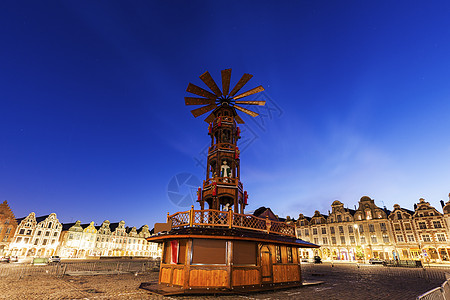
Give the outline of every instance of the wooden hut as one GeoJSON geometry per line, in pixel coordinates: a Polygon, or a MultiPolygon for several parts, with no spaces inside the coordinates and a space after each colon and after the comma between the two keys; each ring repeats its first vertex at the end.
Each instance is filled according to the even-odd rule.
{"type": "Polygon", "coordinates": [[[283,288],[302,284],[301,267],[298,254],[298,247],[319,247],[315,245],[296,238],[294,226],[281,222],[260,218],[250,215],[214,210],[196,210],[192,209],[185,212],[178,212],[168,217],[168,222],[172,228],[169,232],[162,233],[148,238],[148,241],[164,243],[163,254],[161,265],[158,285],[147,286],[149,290],[163,294],[200,293],[212,293],[244,291],[254,291],[268,289],[283,288]]]}

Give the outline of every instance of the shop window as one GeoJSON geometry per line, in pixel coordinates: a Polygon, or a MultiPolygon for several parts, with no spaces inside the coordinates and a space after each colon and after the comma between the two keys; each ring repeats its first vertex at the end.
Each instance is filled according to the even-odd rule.
{"type": "Polygon", "coordinates": [[[234,241],[233,244],[233,264],[236,265],[256,265],[257,261],[257,246],[255,242],[239,241],[234,241]]]}
{"type": "Polygon", "coordinates": [[[282,262],[281,251],[281,246],[277,246],[279,245],[275,246],[276,261],[277,263],[281,263],[282,262]]]}
{"type": "Polygon", "coordinates": [[[194,239],[193,242],[192,264],[226,264],[226,241],[224,240],[197,239],[194,239]]]}

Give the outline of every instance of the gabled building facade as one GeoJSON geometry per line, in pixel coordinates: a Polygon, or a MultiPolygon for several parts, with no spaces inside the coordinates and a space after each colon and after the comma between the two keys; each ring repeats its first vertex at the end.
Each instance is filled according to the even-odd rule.
{"type": "Polygon", "coordinates": [[[36,217],[34,211],[26,217],[17,220],[19,223],[16,229],[13,240],[8,248],[11,255],[15,255],[23,257],[46,257],[54,255],[58,246],[62,226],[54,213],[44,216],[36,217]]]}

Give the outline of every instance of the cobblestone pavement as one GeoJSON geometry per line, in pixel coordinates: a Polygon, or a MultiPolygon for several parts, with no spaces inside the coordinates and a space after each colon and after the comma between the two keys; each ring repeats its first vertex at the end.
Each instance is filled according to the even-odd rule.
{"type": "Polygon", "coordinates": [[[326,281],[324,284],[277,291],[251,294],[246,296],[236,295],[230,295],[217,297],[211,296],[182,296],[164,297],[152,294],[139,288],[140,283],[157,280],[158,276],[157,272],[141,275],[129,274],[85,276],[65,276],[58,278],[51,276],[27,276],[21,279],[0,278],[0,299],[217,299],[298,299],[302,298],[309,299],[414,299],[419,295],[431,289],[439,286],[443,283],[442,270],[436,269],[423,271],[422,269],[409,270],[396,268],[394,273],[382,266],[362,266],[358,269],[356,265],[345,264],[337,265],[324,264],[322,265],[304,265],[305,279],[326,281]]]}

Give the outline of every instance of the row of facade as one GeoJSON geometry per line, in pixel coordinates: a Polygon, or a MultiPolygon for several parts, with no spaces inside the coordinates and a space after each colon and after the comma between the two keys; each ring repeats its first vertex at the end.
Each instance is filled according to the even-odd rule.
{"type": "Polygon", "coordinates": [[[16,219],[8,204],[5,200],[0,206],[0,256],[18,256],[22,258],[31,257],[49,257],[53,255],[57,255],[63,258],[93,258],[103,256],[120,256],[151,257],[155,258],[161,256],[161,250],[156,243],[150,243],[145,239],[151,235],[147,224],[137,229],[133,227],[125,227],[125,221],[113,223],[106,220],[99,226],[94,225],[94,221],[84,225],[79,221],[72,223],[60,223],[55,213],[36,217],[34,212],[23,218],[16,219]]]}
{"type": "Polygon", "coordinates": [[[395,204],[392,211],[378,207],[370,197],[365,196],[360,199],[358,207],[354,209],[344,208],[344,204],[337,200],[333,202],[327,216],[317,211],[311,218],[300,214],[297,220],[287,218],[287,222],[295,225],[298,238],[320,245],[319,249],[301,251],[302,258],[310,258],[317,255],[326,260],[363,261],[373,258],[378,258],[388,260],[421,260],[425,262],[450,262],[450,200],[445,204],[441,199],[442,213],[432,206],[422,198],[414,206],[414,210],[403,208],[395,204]]]}

